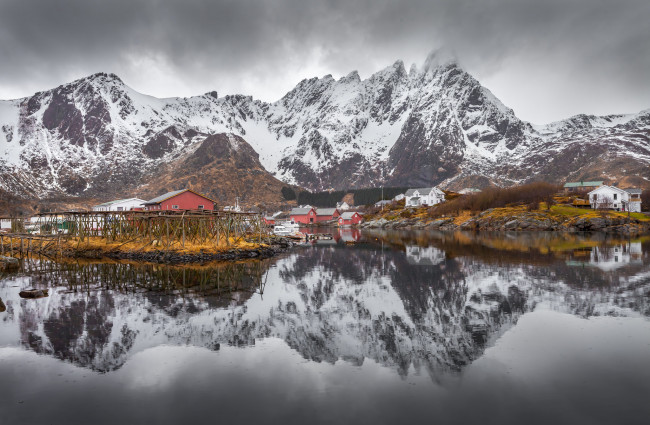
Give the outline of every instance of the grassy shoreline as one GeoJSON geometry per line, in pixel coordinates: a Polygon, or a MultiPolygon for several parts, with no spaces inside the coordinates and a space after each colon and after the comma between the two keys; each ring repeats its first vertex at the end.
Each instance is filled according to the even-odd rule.
{"type": "Polygon", "coordinates": [[[608,231],[636,234],[650,232],[650,216],[642,213],[634,213],[585,209],[564,204],[554,205],[547,209],[545,203],[541,203],[538,208],[521,205],[487,209],[481,212],[462,210],[457,213],[439,216],[432,213],[432,209],[426,207],[412,208],[392,207],[378,213],[366,216],[366,223],[361,227],[380,227],[397,228],[402,227],[474,230],[533,230],[556,231],[583,231],[587,230],[608,231]]]}
{"type": "MultiPolygon", "coordinates": [[[[195,244],[186,243],[184,247],[178,242],[165,247],[156,241],[150,241],[144,244],[140,241],[116,242],[98,237],[87,237],[85,238],[61,238],[60,244],[50,244],[41,248],[33,247],[32,253],[54,258],[97,259],[105,258],[171,264],[181,264],[202,263],[210,261],[225,261],[255,258],[269,258],[291,246],[288,242],[279,238],[272,238],[268,244],[243,240],[219,243],[195,244]]],[[[14,251],[18,252],[19,244],[14,244],[14,251]]]]}

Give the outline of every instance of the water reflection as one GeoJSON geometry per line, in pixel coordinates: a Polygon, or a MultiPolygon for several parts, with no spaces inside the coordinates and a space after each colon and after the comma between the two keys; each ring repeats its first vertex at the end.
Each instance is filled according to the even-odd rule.
{"type": "Polygon", "coordinates": [[[341,234],[333,245],[316,243],[272,260],[188,268],[124,263],[58,263],[42,260],[24,260],[22,271],[1,281],[0,294],[6,307],[0,327],[0,345],[22,347],[104,373],[122,367],[135,353],[161,345],[189,345],[217,349],[222,345],[249,346],[269,337],[281,339],[304,358],[318,362],[334,363],[341,359],[358,366],[368,358],[403,375],[425,371],[434,381],[473,362],[523,315],[542,305],[554,310],[584,317],[597,315],[650,317],[650,283],[648,242],[608,240],[581,235],[561,238],[554,235],[486,236],[471,237],[464,234],[379,232],[360,235],[352,247],[341,234]],[[49,298],[24,301],[16,296],[21,287],[51,287],[49,298]]]}
{"type": "Polygon", "coordinates": [[[92,262],[55,263],[44,259],[25,259],[19,272],[0,277],[0,296],[6,309],[0,312],[0,405],[7,423],[175,423],[213,418],[216,410],[223,421],[277,423],[397,423],[407,418],[420,423],[434,418],[445,423],[634,423],[650,414],[645,398],[650,388],[650,245],[648,239],[611,239],[602,235],[482,234],[415,232],[351,232],[347,229],[329,241],[314,241],[272,260],[188,267],[92,262]],[[50,287],[48,298],[20,299],[19,290],[50,287]]]}

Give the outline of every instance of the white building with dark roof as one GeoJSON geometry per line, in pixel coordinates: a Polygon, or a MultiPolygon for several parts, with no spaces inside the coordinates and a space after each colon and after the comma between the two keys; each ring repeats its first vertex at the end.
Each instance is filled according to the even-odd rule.
{"type": "Polygon", "coordinates": [[[141,208],[146,201],[138,198],[130,198],[126,199],[123,199],[111,201],[91,207],[93,211],[129,211],[135,208],[141,208]]]}
{"type": "Polygon", "coordinates": [[[431,206],[445,201],[445,195],[443,191],[436,187],[429,187],[427,188],[416,188],[407,190],[405,194],[406,204],[404,204],[408,207],[431,206]]]}
{"type": "Polygon", "coordinates": [[[597,209],[612,209],[616,211],[620,211],[641,212],[641,200],[640,196],[642,191],[639,189],[622,189],[612,186],[603,185],[588,193],[589,201],[592,208],[597,209]]]}

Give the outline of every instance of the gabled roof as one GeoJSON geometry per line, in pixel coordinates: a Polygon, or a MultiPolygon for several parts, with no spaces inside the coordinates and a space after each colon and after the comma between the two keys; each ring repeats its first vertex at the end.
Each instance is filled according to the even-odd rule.
{"type": "Polygon", "coordinates": [[[141,201],[139,202],[144,203],[147,201],[137,198],[129,198],[125,199],[115,200],[96,205],[94,206],[97,207],[105,207],[119,203],[121,203],[131,201],[141,201]]]}
{"type": "Polygon", "coordinates": [[[439,193],[445,193],[436,187],[426,187],[424,188],[418,188],[408,189],[405,194],[405,196],[410,196],[408,197],[414,196],[415,191],[423,195],[425,194],[427,195],[431,193],[431,191],[435,191],[439,193]]]}
{"type": "Polygon", "coordinates": [[[337,208],[320,208],[316,209],[316,214],[319,216],[330,216],[334,215],[337,210],[337,208]]]}
{"type": "Polygon", "coordinates": [[[612,186],[603,185],[587,193],[590,194],[599,191],[603,189],[610,189],[616,192],[621,193],[626,193],[626,191],[622,189],[612,186]]]}
{"type": "Polygon", "coordinates": [[[293,208],[290,213],[290,215],[305,215],[309,213],[314,208],[293,208]]]}
{"type": "Polygon", "coordinates": [[[216,203],[215,201],[207,197],[192,190],[188,189],[184,189],[182,190],[172,191],[152,199],[144,203],[144,205],[158,204],[166,200],[181,194],[185,192],[190,192],[214,203],[216,203]]]}
{"type": "Polygon", "coordinates": [[[582,181],[580,182],[568,182],[564,184],[564,188],[589,187],[600,186],[602,186],[604,182],[602,181],[582,181]]]}
{"type": "Polygon", "coordinates": [[[341,218],[344,219],[351,219],[355,214],[359,214],[358,213],[357,211],[353,211],[349,212],[344,212],[341,214],[341,218]]]}
{"type": "Polygon", "coordinates": [[[627,192],[631,194],[641,194],[643,192],[642,189],[630,188],[626,189],[623,189],[627,192]]]}

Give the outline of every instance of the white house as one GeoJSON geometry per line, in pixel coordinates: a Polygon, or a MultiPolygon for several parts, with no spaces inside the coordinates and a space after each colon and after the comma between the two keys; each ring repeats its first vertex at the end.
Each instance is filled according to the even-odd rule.
{"type": "Polygon", "coordinates": [[[432,206],[445,201],[445,196],[444,192],[436,187],[429,187],[427,188],[422,188],[410,189],[405,193],[406,203],[406,207],[432,206]]]}
{"type": "Polygon", "coordinates": [[[442,263],[446,257],[445,252],[434,247],[422,247],[415,245],[406,245],[406,257],[409,264],[416,265],[425,265],[430,266],[442,263]]]}
{"type": "Polygon", "coordinates": [[[126,199],[116,200],[97,205],[92,208],[93,211],[129,211],[134,208],[138,208],[143,206],[141,205],[148,201],[137,198],[130,198],[126,199]]]}
{"type": "Polygon", "coordinates": [[[622,189],[612,186],[603,185],[588,193],[591,208],[598,209],[612,209],[618,211],[622,211],[641,212],[641,190],[637,189],[622,189]]]}
{"type": "Polygon", "coordinates": [[[9,231],[11,230],[11,219],[6,218],[2,218],[1,220],[0,218],[0,230],[9,231]]]}
{"type": "Polygon", "coordinates": [[[395,201],[399,201],[403,199],[405,199],[405,194],[399,194],[397,195],[391,200],[395,201]]]}
{"type": "Polygon", "coordinates": [[[605,271],[610,271],[631,264],[642,264],[642,248],[640,242],[628,243],[630,242],[608,247],[597,246],[592,249],[589,263],[605,271]]]}
{"type": "Polygon", "coordinates": [[[336,207],[339,211],[346,211],[350,209],[350,205],[346,202],[337,202],[336,207]]]}

